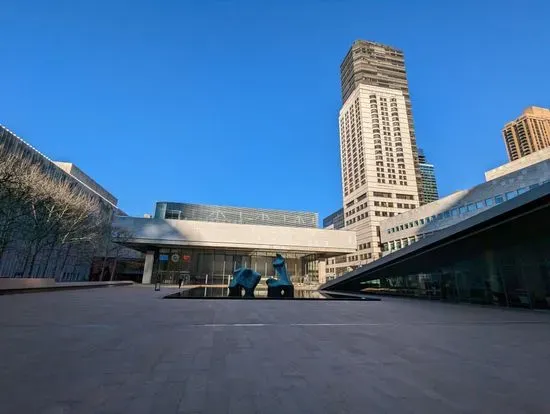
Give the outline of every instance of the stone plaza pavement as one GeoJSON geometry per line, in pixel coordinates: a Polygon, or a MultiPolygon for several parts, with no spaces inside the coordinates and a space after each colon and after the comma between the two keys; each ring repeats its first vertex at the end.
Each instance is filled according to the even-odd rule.
{"type": "Polygon", "coordinates": [[[550,413],[550,313],[477,307],[402,299],[384,298],[379,302],[308,301],[164,300],[150,287],[133,286],[88,290],[20,294],[0,297],[0,413],[9,413],[328,413],[550,413]]]}

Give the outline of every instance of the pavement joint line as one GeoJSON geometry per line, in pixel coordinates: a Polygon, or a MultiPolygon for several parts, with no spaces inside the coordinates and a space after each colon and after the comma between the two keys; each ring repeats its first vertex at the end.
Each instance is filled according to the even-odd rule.
{"type": "Polygon", "coordinates": [[[267,327],[300,326],[339,327],[355,326],[359,327],[364,326],[387,326],[420,325],[454,326],[473,325],[494,325],[527,324],[550,324],[550,321],[480,321],[478,322],[459,322],[455,323],[449,322],[412,322],[404,324],[402,323],[289,323],[285,324],[277,323],[224,323],[202,324],[193,324],[187,326],[206,327],[267,327]]]}

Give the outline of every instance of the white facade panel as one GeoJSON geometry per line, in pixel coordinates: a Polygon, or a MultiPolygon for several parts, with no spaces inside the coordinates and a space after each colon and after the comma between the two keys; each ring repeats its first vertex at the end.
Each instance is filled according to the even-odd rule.
{"type": "Polygon", "coordinates": [[[354,232],[350,231],[256,225],[179,220],[152,219],[132,217],[116,217],[115,226],[126,233],[124,244],[166,246],[193,246],[198,247],[285,251],[324,253],[328,255],[334,255],[352,252],[356,250],[356,237],[354,232]]]}

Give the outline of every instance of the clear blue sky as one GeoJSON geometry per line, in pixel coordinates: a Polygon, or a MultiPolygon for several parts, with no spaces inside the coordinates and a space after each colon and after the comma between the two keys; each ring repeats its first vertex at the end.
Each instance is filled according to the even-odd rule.
{"type": "Polygon", "coordinates": [[[475,0],[471,1],[368,1],[360,0],[198,1],[13,1],[3,2],[0,17],[0,121],[51,158],[74,162],[120,199],[120,206],[130,214],[150,213],[156,200],[164,200],[317,211],[323,218],[341,205],[337,116],[340,105],[339,65],[354,39],[362,38],[395,46],[405,50],[418,143],[435,167],[442,195],[482,182],[484,171],[507,161],[499,130],[529,105],[550,106],[550,1],[475,0]]]}

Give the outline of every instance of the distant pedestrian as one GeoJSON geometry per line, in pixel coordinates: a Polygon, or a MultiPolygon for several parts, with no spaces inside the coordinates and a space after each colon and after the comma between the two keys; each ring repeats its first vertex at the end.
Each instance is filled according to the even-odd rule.
{"type": "Polygon", "coordinates": [[[180,274],[178,282],[179,288],[180,289],[181,289],[183,280],[183,278],[180,274]]]}

